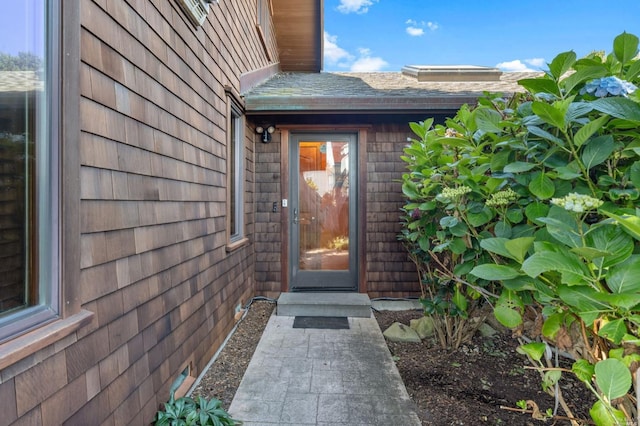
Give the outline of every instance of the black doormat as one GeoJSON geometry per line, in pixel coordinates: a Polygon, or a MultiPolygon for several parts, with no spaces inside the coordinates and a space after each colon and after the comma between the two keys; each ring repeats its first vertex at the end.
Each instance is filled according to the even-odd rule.
{"type": "Polygon", "coordinates": [[[294,319],[293,328],[327,329],[349,329],[348,317],[330,317],[308,316],[296,316],[294,319]]]}

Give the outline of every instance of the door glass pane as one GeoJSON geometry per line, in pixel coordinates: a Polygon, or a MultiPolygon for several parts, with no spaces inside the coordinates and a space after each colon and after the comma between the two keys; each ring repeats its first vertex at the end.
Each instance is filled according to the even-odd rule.
{"type": "Polygon", "coordinates": [[[299,270],[349,270],[349,177],[348,142],[334,142],[330,141],[314,142],[299,142],[299,195],[299,211],[298,215],[299,233],[299,270]]]}

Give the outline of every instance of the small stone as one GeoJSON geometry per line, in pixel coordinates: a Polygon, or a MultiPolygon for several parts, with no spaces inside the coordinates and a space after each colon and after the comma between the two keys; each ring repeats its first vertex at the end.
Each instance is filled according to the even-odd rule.
{"type": "Polygon", "coordinates": [[[429,316],[424,316],[418,319],[412,319],[410,322],[410,327],[417,332],[418,336],[422,339],[424,339],[428,337],[432,337],[434,334],[434,327],[433,318],[429,316]]]}
{"type": "Polygon", "coordinates": [[[422,342],[419,336],[414,330],[407,326],[398,322],[394,322],[388,329],[383,332],[384,337],[393,342],[399,342],[418,343],[422,342]]]}
{"type": "Polygon", "coordinates": [[[478,331],[482,337],[492,337],[498,333],[493,327],[485,322],[478,327],[478,331]]]}

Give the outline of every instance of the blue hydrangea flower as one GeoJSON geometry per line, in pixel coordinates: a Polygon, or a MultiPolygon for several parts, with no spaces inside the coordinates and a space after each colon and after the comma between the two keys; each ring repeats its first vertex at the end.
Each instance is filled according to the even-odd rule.
{"type": "Polygon", "coordinates": [[[595,79],[589,82],[581,89],[580,94],[588,93],[600,98],[605,97],[609,95],[614,96],[627,96],[637,90],[636,86],[628,81],[622,80],[613,76],[606,77],[595,79]]]}

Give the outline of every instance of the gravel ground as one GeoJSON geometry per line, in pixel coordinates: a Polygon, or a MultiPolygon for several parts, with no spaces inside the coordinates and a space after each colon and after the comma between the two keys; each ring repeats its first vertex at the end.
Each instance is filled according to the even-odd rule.
{"type": "Polygon", "coordinates": [[[215,398],[221,401],[224,408],[228,409],[261,337],[263,331],[275,307],[275,303],[267,301],[255,301],[250,307],[245,317],[241,321],[234,333],[228,341],[216,360],[210,367],[192,393],[193,397],[202,396],[208,399],[215,398]]]}

